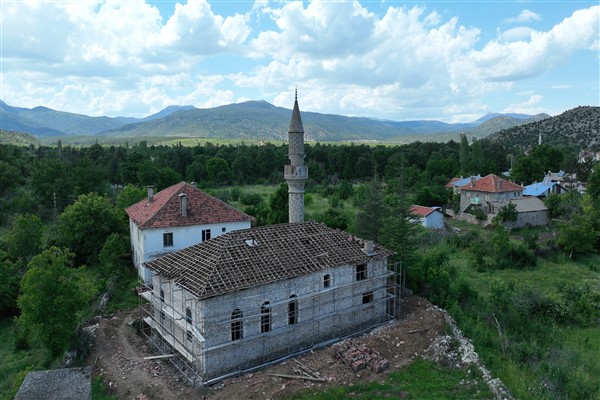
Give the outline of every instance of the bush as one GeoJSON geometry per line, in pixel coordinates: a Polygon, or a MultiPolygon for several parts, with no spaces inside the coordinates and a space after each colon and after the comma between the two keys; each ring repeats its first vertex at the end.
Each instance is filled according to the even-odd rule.
{"type": "Polygon", "coordinates": [[[243,205],[250,206],[258,206],[262,201],[262,196],[257,193],[250,193],[244,192],[239,196],[239,200],[243,205]]]}

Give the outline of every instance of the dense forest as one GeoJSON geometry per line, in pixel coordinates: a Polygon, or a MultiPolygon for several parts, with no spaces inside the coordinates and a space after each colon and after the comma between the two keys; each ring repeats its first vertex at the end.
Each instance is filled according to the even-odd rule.
{"type": "MultiPolygon", "coordinates": [[[[597,329],[600,319],[600,292],[589,285],[565,284],[545,292],[504,279],[494,279],[481,287],[482,275],[536,268],[548,260],[579,269],[571,260],[584,259],[600,249],[600,171],[591,160],[578,164],[576,152],[544,145],[533,148],[526,154],[508,154],[504,148],[485,139],[469,143],[463,134],[460,142],[436,143],[417,142],[400,146],[388,146],[307,144],[305,150],[310,179],[307,185],[306,203],[317,197],[326,199],[325,207],[307,217],[379,242],[397,253],[396,257],[406,269],[408,287],[450,311],[493,368],[521,398],[589,398],[600,394],[600,387],[593,377],[600,373],[596,358],[583,360],[577,351],[567,360],[558,360],[547,352],[560,350],[567,331],[597,329]],[[500,174],[512,166],[512,178],[528,183],[542,180],[546,171],[564,169],[588,180],[588,193],[549,197],[546,202],[555,221],[552,239],[541,240],[541,231],[527,230],[516,234],[505,229],[500,219],[491,230],[463,227],[433,234],[415,225],[407,211],[410,204],[454,206],[458,199],[442,186],[454,176],[500,174]],[[552,384],[529,389],[515,376],[552,384]]],[[[30,351],[39,344],[47,353],[42,364],[50,367],[69,348],[84,354],[85,342],[80,326],[92,316],[102,293],[110,292],[116,308],[137,283],[130,263],[128,229],[124,208],[143,198],[147,184],[160,190],[183,180],[197,182],[202,189],[232,203],[257,218],[256,224],[278,223],[287,221],[287,188],[283,179],[283,166],[287,161],[287,145],[252,145],[152,146],[143,141],[131,146],[64,146],[59,142],[54,146],[34,146],[0,145],[0,313],[15,318],[9,323],[14,351],[30,351]],[[244,188],[250,185],[269,185],[277,187],[266,199],[244,188]]],[[[0,393],[14,391],[14,383],[4,384],[0,375],[0,393]]],[[[15,366],[13,373],[22,375],[29,365],[15,366]]],[[[592,263],[585,273],[598,275],[592,263]]]]}

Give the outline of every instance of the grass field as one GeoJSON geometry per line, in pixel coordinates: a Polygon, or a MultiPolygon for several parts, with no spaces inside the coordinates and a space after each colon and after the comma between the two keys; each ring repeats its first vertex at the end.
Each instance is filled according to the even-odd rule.
{"type": "Polygon", "coordinates": [[[27,350],[15,350],[14,343],[13,321],[9,318],[2,318],[0,324],[0,400],[12,400],[26,374],[31,370],[37,370],[48,361],[48,355],[46,351],[40,347],[33,346],[27,350]]]}
{"type": "Polygon", "coordinates": [[[318,399],[325,400],[363,399],[367,400],[401,398],[427,400],[491,399],[493,395],[487,387],[480,376],[476,375],[470,370],[444,368],[433,362],[422,360],[416,360],[408,366],[391,374],[384,383],[371,382],[344,387],[338,387],[321,392],[311,391],[302,392],[290,398],[297,400],[314,400],[318,399]]]}

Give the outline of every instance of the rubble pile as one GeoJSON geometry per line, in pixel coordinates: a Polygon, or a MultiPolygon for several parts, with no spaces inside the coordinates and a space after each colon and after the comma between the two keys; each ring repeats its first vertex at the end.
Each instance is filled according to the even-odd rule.
{"type": "MultiPolygon", "coordinates": [[[[479,357],[478,353],[475,351],[474,346],[470,339],[465,337],[454,319],[444,310],[436,306],[432,306],[431,309],[442,312],[447,323],[452,330],[453,336],[448,343],[456,342],[458,347],[458,354],[461,354],[455,365],[459,367],[472,365],[476,367],[482,375],[483,379],[489,388],[494,394],[496,399],[507,400],[512,400],[514,399],[508,389],[499,378],[492,378],[490,371],[485,366],[479,357]]],[[[439,346],[437,350],[441,350],[443,346],[439,346]]],[[[434,346],[437,340],[429,347],[434,346]]],[[[453,346],[448,346],[448,349],[452,349],[453,346]]],[[[455,350],[449,350],[450,354],[455,350]]],[[[440,353],[439,358],[443,357],[440,353]]]]}
{"type": "Polygon", "coordinates": [[[453,344],[453,337],[446,335],[436,337],[436,338],[422,356],[423,359],[436,362],[446,367],[453,368],[462,368],[461,356],[456,351],[453,344]]]}
{"type": "Polygon", "coordinates": [[[388,368],[390,362],[379,354],[363,344],[354,344],[351,340],[347,340],[335,345],[335,350],[338,355],[354,372],[358,372],[359,370],[366,369],[374,373],[378,373],[388,368]]]}

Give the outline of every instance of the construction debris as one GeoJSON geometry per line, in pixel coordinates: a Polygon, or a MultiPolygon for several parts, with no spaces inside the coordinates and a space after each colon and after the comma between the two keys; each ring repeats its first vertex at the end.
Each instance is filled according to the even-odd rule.
{"type": "Polygon", "coordinates": [[[355,344],[350,340],[346,340],[334,346],[337,354],[338,354],[347,366],[348,364],[354,372],[358,372],[359,370],[366,369],[374,373],[378,373],[388,368],[390,362],[379,354],[363,344],[355,344]]]}

